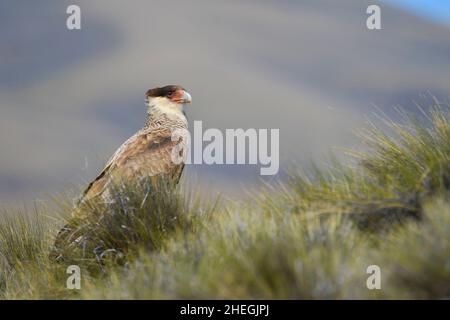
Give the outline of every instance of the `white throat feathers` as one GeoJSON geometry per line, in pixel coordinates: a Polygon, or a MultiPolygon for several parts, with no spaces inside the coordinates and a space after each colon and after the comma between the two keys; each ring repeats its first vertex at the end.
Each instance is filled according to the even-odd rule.
{"type": "Polygon", "coordinates": [[[176,103],[164,97],[156,97],[147,99],[147,107],[148,105],[147,114],[153,121],[160,118],[165,116],[169,120],[176,122],[182,122],[187,125],[187,119],[184,110],[184,105],[182,104],[176,103]]]}

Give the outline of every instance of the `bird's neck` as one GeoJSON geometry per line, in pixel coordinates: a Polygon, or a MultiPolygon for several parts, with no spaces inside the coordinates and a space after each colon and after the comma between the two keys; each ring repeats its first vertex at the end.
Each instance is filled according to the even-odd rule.
{"type": "Polygon", "coordinates": [[[144,128],[163,128],[167,127],[182,128],[187,128],[187,119],[183,110],[181,106],[171,107],[173,106],[159,105],[150,105],[147,114],[148,114],[146,122],[144,128]]]}

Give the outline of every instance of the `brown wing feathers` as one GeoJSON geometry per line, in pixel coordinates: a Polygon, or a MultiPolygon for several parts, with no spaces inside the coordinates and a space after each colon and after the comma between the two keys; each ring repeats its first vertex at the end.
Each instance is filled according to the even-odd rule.
{"type": "Polygon", "coordinates": [[[112,157],[103,171],[88,187],[84,192],[82,201],[87,200],[100,194],[103,192],[109,180],[112,176],[119,177],[133,178],[133,176],[138,174],[143,175],[152,176],[160,174],[169,174],[173,171],[174,178],[180,175],[178,172],[183,166],[177,165],[172,162],[171,155],[173,147],[178,143],[171,140],[171,131],[167,129],[161,129],[148,132],[141,132],[132,137],[122,145],[112,157]]]}

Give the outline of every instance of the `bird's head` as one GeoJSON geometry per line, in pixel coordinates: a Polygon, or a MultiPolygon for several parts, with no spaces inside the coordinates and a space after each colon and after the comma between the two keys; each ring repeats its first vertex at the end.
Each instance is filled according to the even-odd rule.
{"type": "Polygon", "coordinates": [[[156,108],[163,112],[183,112],[183,106],[192,102],[192,98],[190,94],[182,87],[177,85],[169,85],[167,86],[154,88],[147,91],[146,96],[146,101],[149,108],[149,112],[156,108]]]}

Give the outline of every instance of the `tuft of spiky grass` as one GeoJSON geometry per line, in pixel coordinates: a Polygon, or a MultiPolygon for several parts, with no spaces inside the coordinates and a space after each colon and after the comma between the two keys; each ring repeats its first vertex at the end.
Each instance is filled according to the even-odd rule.
{"type": "Polygon", "coordinates": [[[178,232],[193,232],[199,220],[208,219],[210,214],[214,210],[214,206],[201,207],[198,198],[183,195],[179,187],[170,180],[162,178],[144,178],[136,182],[124,181],[114,183],[109,190],[108,197],[94,199],[77,207],[74,215],[64,227],[70,231],[57,242],[59,254],[58,261],[64,260],[65,264],[83,264],[90,267],[91,272],[102,271],[105,264],[125,265],[132,261],[139,250],[150,251],[160,250],[171,236],[178,232]]]}
{"type": "Polygon", "coordinates": [[[390,189],[392,193],[401,194],[416,192],[426,195],[432,193],[446,191],[450,188],[450,147],[448,143],[450,139],[450,120],[447,113],[439,107],[435,107],[426,115],[427,121],[420,121],[418,117],[403,112],[404,123],[387,122],[395,137],[389,135],[374,126],[368,129],[365,140],[371,151],[370,153],[360,154],[361,163],[365,174],[378,184],[390,189]]]}
{"type": "Polygon", "coordinates": [[[35,209],[32,213],[20,211],[10,212],[4,212],[1,219],[0,226],[0,298],[9,299],[15,299],[34,298],[38,299],[59,298],[66,298],[72,295],[71,291],[64,290],[65,280],[65,270],[51,263],[48,259],[49,248],[52,241],[53,231],[55,227],[53,220],[46,217],[42,211],[35,209]]]}
{"type": "Polygon", "coordinates": [[[362,229],[379,230],[408,218],[420,220],[422,211],[421,205],[428,197],[438,194],[446,194],[450,189],[450,120],[447,111],[440,107],[434,107],[420,122],[416,115],[400,111],[403,120],[399,123],[383,118],[383,126],[370,123],[367,129],[362,132],[361,139],[366,147],[363,151],[346,150],[353,160],[343,163],[332,159],[326,169],[313,168],[312,172],[293,171],[288,182],[271,186],[259,196],[264,199],[267,210],[284,208],[298,212],[306,210],[314,211],[318,215],[322,214],[345,213],[353,217],[362,229]],[[283,190],[276,198],[272,196],[274,190],[283,190]]]}
{"type": "Polygon", "coordinates": [[[33,215],[27,215],[21,212],[7,213],[3,214],[0,225],[0,261],[3,270],[11,270],[16,268],[21,265],[29,263],[38,258],[39,254],[45,250],[46,226],[40,221],[39,213],[35,211],[33,215]]]}

